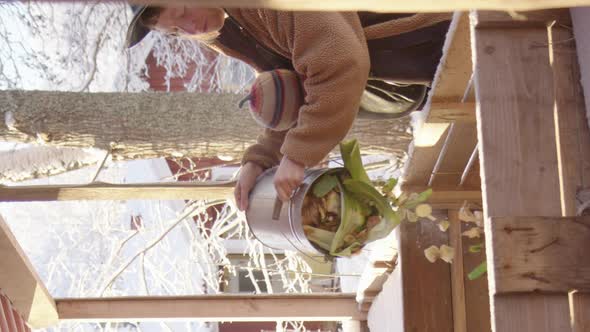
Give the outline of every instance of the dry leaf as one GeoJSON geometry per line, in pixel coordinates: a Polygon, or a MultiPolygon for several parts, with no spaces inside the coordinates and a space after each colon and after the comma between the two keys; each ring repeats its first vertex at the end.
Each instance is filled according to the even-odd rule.
{"type": "Polygon", "coordinates": [[[477,226],[484,228],[484,223],[483,212],[481,211],[474,211],[473,213],[476,219],[475,224],[476,222],[477,226]]]}
{"type": "Polygon", "coordinates": [[[444,261],[451,264],[454,258],[455,252],[454,248],[451,247],[446,245],[442,245],[439,250],[440,254],[440,258],[444,261]]]}
{"type": "Polygon", "coordinates": [[[473,227],[472,228],[468,230],[463,232],[462,235],[467,237],[471,239],[475,238],[479,238],[483,232],[481,227],[473,227]]]}
{"type": "Polygon", "coordinates": [[[445,245],[440,246],[440,248],[433,245],[428,248],[424,250],[425,256],[430,263],[435,263],[439,258],[448,263],[452,263],[456,251],[452,247],[445,245]]]}
{"type": "Polygon", "coordinates": [[[468,207],[466,204],[464,204],[459,211],[459,215],[458,216],[461,221],[468,222],[476,223],[477,221],[477,219],[470,209],[468,207]]]}
{"type": "Polygon", "coordinates": [[[424,254],[427,260],[432,263],[435,263],[438,258],[440,258],[440,252],[439,248],[433,245],[428,248],[424,250],[424,254]]]}
{"type": "Polygon", "coordinates": [[[438,224],[439,229],[443,232],[446,232],[448,229],[450,225],[450,223],[448,219],[441,220],[438,224]]]}

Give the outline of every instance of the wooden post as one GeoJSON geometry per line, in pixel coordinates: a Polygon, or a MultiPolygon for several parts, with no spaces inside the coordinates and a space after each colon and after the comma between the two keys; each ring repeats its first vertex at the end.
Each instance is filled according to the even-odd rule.
{"type": "Polygon", "coordinates": [[[465,284],[464,280],[465,272],[463,266],[463,257],[462,232],[461,222],[458,217],[459,211],[457,210],[450,210],[448,213],[448,217],[450,224],[448,231],[450,240],[450,245],[455,251],[455,256],[451,268],[452,304],[453,302],[453,316],[454,332],[467,332],[467,323],[465,297],[465,284]]]}
{"type": "Polygon", "coordinates": [[[28,324],[34,328],[41,328],[53,326],[58,323],[58,316],[54,301],[37,274],[8,227],[0,215],[0,288],[12,302],[14,307],[22,316],[26,320],[28,324]]]}
{"type": "MultiPolygon", "coordinates": [[[[549,44],[546,25],[533,22],[515,22],[495,13],[478,12],[473,47],[475,58],[478,131],[484,210],[486,216],[561,216],[562,212],[554,116],[555,88],[549,53],[549,44]]],[[[494,294],[495,267],[494,238],[486,237],[486,244],[492,315],[492,329],[497,332],[510,331],[571,331],[567,293],[547,294],[529,293],[507,294],[494,294]]],[[[486,233],[491,233],[491,220],[486,218],[486,233]]]]}
{"type": "Polygon", "coordinates": [[[485,252],[474,253],[469,251],[469,246],[482,243],[484,238],[470,239],[462,235],[462,232],[468,229],[470,226],[458,219],[458,210],[448,210],[450,226],[448,229],[451,247],[455,248],[455,258],[451,267],[451,275],[453,298],[453,312],[454,332],[464,331],[467,332],[488,332],[491,330],[490,321],[490,309],[487,283],[487,279],[485,275],[475,280],[469,280],[467,276],[471,271],[485,260],[485,252]]]}
{"type": "Polygon", "coordinates": [[[404,331],[430,331],[449,332],[453,331],[453,306],[452,302],[450,265],[440,260],[432,264],[424,257],[424,250],[432,245],[439,246],[443,244],[448,244],[448,234],[440,231],[437,225],[429,220],[420,220],[415,223],[404,222],[400,226],[400,263],[397,268],[401,268],[403,300],[403,317],[404,331]]]}
{"type": "MultiPolygon", "coordinates": [[[[551,44],[552,66],[554,76],[556,105],[555,119],[557,128],[556,134],[557,138],[562,214],[564,216],[576,216],[576,195],[579,190],[590,188],[590,133],[582,88],[580,84],[580,69],[574,41],[572,31],[568,29],[549,29],[549,40],[551,44]]],[[[570,293],[570,313],[572,317],[573,332],[590,331],[590,293],[577,292],[570,293]]]]}

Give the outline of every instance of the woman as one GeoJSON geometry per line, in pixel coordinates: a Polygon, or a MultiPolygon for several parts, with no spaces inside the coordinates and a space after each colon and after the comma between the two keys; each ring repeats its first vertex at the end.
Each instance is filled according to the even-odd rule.
{"type": "Polygon", "coordinates": [[[430,84],[439,59],[450,15],[410,15],[345,12],[289,12],[260,9],[234,9],[183,7],[143,7],[134,7],[134,18],[129,28],[127,42],[130,47],[137,43],[152,29],[202,41],[215,50],[244,61],[260,72],[279,68],[293,70],[302,78],[306,103],[300,108],[297,125],[288,131],[278,132],[266,129],[254,145],[248,148],[242,160],[242,167],[235,191],[236,201],[241,210],[247,209],[249,193],[262,170],[279,164],[273,181],[280,199],[286,201],[302,181],[305,168],[316,165],[344,138],[357,114],[362,94],[370,77],[406,83],[430,84]]]}

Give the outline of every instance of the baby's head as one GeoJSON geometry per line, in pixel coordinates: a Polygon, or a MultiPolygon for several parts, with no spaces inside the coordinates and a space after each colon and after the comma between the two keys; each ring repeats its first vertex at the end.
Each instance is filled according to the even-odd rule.
{"type": "Polygon", "coordinates": [[[252,86],[250,93],[245,99],[240,102],[240,107],[249,100],[250,112],[257,123],[266,128],[277,131],[282,131],[287,130],[293,127],[297,121],[299,109],[304,103],[304,93],[298,75],[292,71],[280,69],[269,71],[259,74],[252,86]]]}

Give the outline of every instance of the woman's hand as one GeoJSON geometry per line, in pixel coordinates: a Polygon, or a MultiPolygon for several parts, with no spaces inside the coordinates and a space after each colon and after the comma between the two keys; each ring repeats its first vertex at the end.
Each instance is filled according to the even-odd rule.
{"type": "Polygon", "coordinates": [[[235,199],[239,210],[243,211],[247,210],[249,201],[249,194],[256,182],[257,177],[264,171],[262,167],[255,163],[251,162],[248,162],[244,165],[243,165],[240,171],[239,178],[236,184],[234,192],[235,199]]]}
{"type": "Polygon", "coordinates": [[[304,178],[304,174],[305,166],[289,159],[285,155],[282,159],[277,171],[274,176],[274,181],[275,188],[280,199],[284,202],[289,200],[293,192],[302,182],[304,178]]]}

